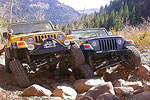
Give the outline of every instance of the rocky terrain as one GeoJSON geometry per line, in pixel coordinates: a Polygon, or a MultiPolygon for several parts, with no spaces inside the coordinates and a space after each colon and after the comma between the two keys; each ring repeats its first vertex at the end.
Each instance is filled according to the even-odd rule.
{"type": "Polygon", "coordinates": [[[142,61],[143,65],[142,65],[138,68],[132,71],[130,71],[126,69],[122,69],[118,71],[110,73],[105,73],[102,77],[96,76],[95,79],[87,79],[75,80],[71,72],[69,76],[60,76],[52,73],[44,72],[40,71],[37,75],[30,77],[33,85],[27,88],[19,88],[15,81],[13,76],[12,74],[7,72],[5,68],[4,61],[4,55],[3,53],[0,57],[0,99],[3,100],[150,100],[150,81],[149,83],[150,75],[150,50],[143,50],[142,52],[141,50],[142,61]]]}

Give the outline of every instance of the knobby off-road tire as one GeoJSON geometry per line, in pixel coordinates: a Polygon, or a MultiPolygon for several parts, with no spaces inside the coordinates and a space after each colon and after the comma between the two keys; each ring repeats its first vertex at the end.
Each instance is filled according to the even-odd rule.
{"type": "Polygon", "coordinates": [[[85,63],[81,65],[76,69],[73,69],[73,73],[75,77],[75,79],[79,80],[78,79],[92,78],[94,77],[94,73],[92,69],[88,64],[85,63]]]}
{"type": "Polygon", "coordinates": [[[130,52],[128,54],[128,60],[130,60],[126,63],[123,63],[123,66],[126,68],[130,69],[134,69],[135,67],[139,67],[141,64],[141,59],[139,50],[133,46],[128,46],[130,47],[127,47],[129,51],[130,49],[130,52]]]}
{"type": "Polygon", "coordinates": [[[79,66],[84,63],[85,63],[85,59],[84,55],[82,51],[77,45],[73,45],[70,50],[71,60],[71,65],[74,66],[79,66]]]}
{"type": "Polygon", "coordinates": [[[27,74],[24,69],[21,63],[18,59],[17,59],[10,61],[10,65],[9,63],[10,67],[10,70],[11,68],[12,74],[13,74],[16,81],[20,87],[28,87],[30,85],[30,81],[27,75],[27,74]]]}

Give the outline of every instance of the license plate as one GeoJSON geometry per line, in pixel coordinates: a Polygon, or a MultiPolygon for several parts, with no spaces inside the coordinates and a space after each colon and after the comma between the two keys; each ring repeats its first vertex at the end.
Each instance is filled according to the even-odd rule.
{"type": "Polygon", "coordinates": [[[44,44],[44,48],[51,48],[56,47],[56,43],[52,41],[48,41],[44,44]]]}

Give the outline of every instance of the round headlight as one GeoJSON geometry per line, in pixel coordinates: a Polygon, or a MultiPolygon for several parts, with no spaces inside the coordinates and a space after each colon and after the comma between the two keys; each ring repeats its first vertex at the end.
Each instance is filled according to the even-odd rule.
{"type": "Polygon", "coordinates": [[[58,40],[64,40],[65,36],[62,34],[58,34],[57,37],[58,40]]]}
{"type": "Polygon", "coordinates": [[[29,44],[33,44],[34,42],[34,38],[33,37],[29,37],[28,36],[27,41],[29,44]]]}
{"type": "Polygon", "coordinates": [[[70,45],[70,41],[69,40],[65,40],[64,43],[66,46],[70,45]]]}
{"type": "Polygon", "coordinates": [[[95,47],[96,46],[98,45],[97,41],[93,41],[92,40],[91,45],[95,47]]]}
{"type": "Polygon", "coordinates": [[[123,40],[122,39],[118,39],[117,42],[119,45],[123,44],[123,40]]]}
{"type": "Polygon", "coordinates": [[[27,48],[29,50],[34,50],[35,47],[33,46],[35,45],[29,44],[27,48]]]}

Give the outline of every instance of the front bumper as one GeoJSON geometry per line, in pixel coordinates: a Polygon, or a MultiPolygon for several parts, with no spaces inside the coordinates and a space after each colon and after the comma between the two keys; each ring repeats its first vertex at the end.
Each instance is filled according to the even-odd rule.
{"type": "Polygon", "coordinates": [[[130,50],[126,49],[120,49],[122,50],[118,50],[104,51],[100,51],[94,52],[93,56],[95,57],[93,58],[101,58],[107,56],[120,55],[124,55],[130,52],[130,50]]]}
{"type": "Polygon", "coordinates": [[[53,40],[55,43],[55,47],[45,48],[44,49],[44,44],[48,41],[52,41],[52,39],[48,39],[38,45],[36,45],[35,49],[31,51],[29,51],[30,53],[30,55],[35,55],[48,54],[46,53],[52,54],[60,52],[63,52],[69,50],[69,46],[66,46],[62,44],[58,41],[57,40],[53,40]]]}

